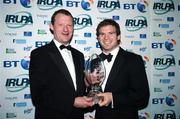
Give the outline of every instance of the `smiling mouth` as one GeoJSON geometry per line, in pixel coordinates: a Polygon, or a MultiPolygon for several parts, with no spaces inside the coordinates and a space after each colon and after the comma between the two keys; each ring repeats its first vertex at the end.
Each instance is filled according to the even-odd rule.
{"type": "Polygon", "coordinates": [[[112,43],[108,42],[104,42],[104,45],[110,45],[112,43]]]}
{"type": "Polygon", "coordinates": [[[69,35],[69,33],[61,33],[64,35],[69,35]]]}

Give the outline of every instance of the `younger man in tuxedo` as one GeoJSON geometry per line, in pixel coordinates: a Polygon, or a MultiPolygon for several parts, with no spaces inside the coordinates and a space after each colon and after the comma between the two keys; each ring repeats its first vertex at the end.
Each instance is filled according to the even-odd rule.
{"type": "Polygon", "coordinates": [[[96,31],[97,38],[99,42],[102,52],[100,56],[104,61],[105,66],[106,70],[106,77],[102,85],[102,87],[103,93],[98,94],[99,96],[103,96],[103,100],[100,101],[99,104],[96,109],[95,119],[138,119],[138,110],[145,108],[148,104],[149,98],[150,97],[149,88],[148,82],[144,65],[144,63],[141,56],[133,53],[128,52],[122,49],[119,45],[121,41],[121,39],[120,34],[121,36],[120,28],[119,24],[114,21],[110,19],[106,19],[104,20],[98,24],[96,31]]]}

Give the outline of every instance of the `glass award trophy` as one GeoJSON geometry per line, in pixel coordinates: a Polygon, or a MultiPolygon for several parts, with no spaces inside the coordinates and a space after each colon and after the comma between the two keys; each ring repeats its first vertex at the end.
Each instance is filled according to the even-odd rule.
{"type": "Polygon", "coordinates": [[[98,104],[96,103],[100,102],[98,101],[104,97],[97,96],[98,93],[102,92],[101,86],[104,80],[106,75],[106,71],[105,68],[104,63],[101,59],[97,54],[92,54],[88,60],[87,61],[85,67],[85,71],[86,81],[88,84],[90,88],[90,91],[89,91],[87,96],[92,98],[94,102],[94,104],[98,104]]]}

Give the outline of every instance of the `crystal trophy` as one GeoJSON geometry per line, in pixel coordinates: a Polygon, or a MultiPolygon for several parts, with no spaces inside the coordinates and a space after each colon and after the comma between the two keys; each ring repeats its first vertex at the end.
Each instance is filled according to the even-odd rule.
{"type": "Polygon", "coordinates": [[[102,92],[101,86],[104,80],[106,75],[106,71],[105,68],[104,63],[100,57],[96,54],[92,54],[88,60],[87,61],[85,67],[85,71],[86,81],[88,84],[90,88],[90,91],[89,91],[87,96],[90,97],[92,97],[94,104],[98,104],[96,103],[100,102],[98,101],[104,97],[97,96],[98,93],[102,92]]]}

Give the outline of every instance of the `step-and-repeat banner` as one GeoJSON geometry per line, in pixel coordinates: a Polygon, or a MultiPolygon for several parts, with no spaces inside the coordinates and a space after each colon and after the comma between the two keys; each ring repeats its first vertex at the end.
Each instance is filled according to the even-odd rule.
{"type": "MultiPolygon", "coordinates": [[[[84,53],[86,59],[93,53],[99,53],[100,49],[95,34],[97,24],[105,18],[109,18],[113,19],[120,24],[122,33],[121,36],[122,42],[120,46],[127,50],[139,54],[143,57],[150,87],[151,94],[148,107],[139,111],[139,119],[180,119],[180,86],[178,86],[180,83],[180,56],[178,52],[180,48],[179,42],[180,38],[180,0],[1,0],[0,3],[0,30],[0,99],[0,119],[34,119],[34,108],[31,102],[31,95],[29,89],[29,79],[28,72],[30,57],[30,52],[34,49],[42,46],[50,42],[53,37],[49,30],[50,18],[54,11],[63,8],[68,9],[73,14],[75,25],[75,30],[73,39],[71,45],[84,53]]],[[[84,116],[89,119],[95,113],[90,113],[84,116]]]]}

